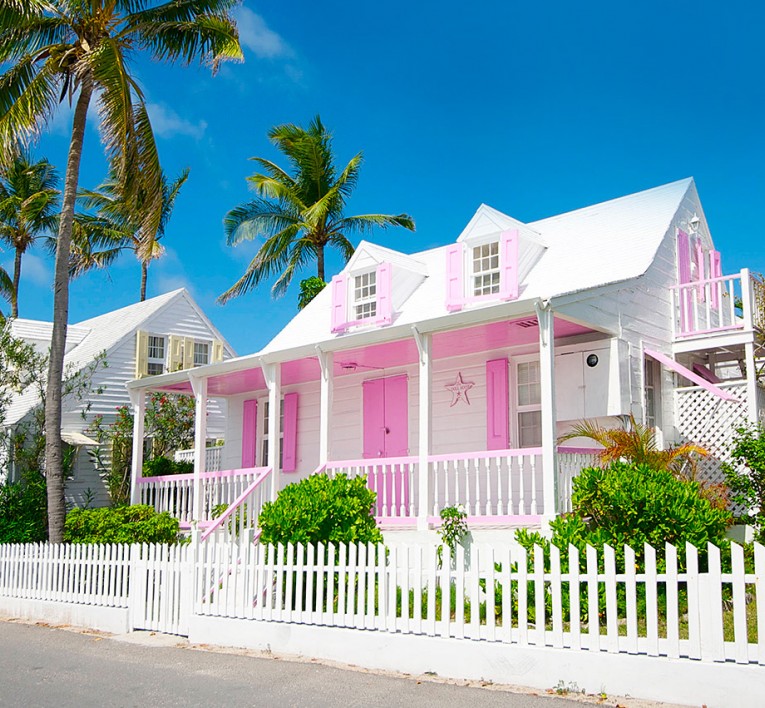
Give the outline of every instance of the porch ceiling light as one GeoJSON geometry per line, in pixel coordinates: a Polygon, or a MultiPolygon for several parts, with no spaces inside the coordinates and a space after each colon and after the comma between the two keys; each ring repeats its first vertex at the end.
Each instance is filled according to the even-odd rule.
{"type": "Polygon", "coordinates": [[[689,224],[690,230],[694,233],[696,233],[700,224],[700,220],[697,214],[694,213],[693,217],[690,219],[689,224]]]}

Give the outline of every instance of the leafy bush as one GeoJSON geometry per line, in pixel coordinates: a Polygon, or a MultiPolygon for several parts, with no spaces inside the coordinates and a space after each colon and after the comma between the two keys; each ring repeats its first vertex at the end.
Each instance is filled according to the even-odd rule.
{"type": "Polygon", "coordinates": [[[144,462],[142,470],[143,477],[152,477],[179,474],[186,474],[193,473],[194,467],[193,462],[183,461],[176,461],[163,456],[158,456],[144,462]]]}
{"type": "Polygon", "coordinates": [[[64,531],[64,541],[74,543],[177,543],[179,533],[179,522],[167,512],[158,513],[151,507],[144,504],[109,508],[89,509],[74,508],[67,514],[64,531]]]}
{"type": "Polygon", "coordinates": [[[299,482],[290,484],[280,491],[276,501],[264,504],[259,519],[262,542],[275,544],[328,542],[337,543],[382,542],[382,536],[372,514],[377,495],[367,487],[366,478],[360,477],[349,479],[344,473],[331,478],[324,474],[317,474],[299,482]]]}
{"type": "MultiPolygon", "coordinates": [[[[682,547],[686,542],[703,549],[708,542],[719,544],[724,542],[725,531],[732,521],[730,513],[713,507],[709,500],[700,496],[700,483],[678,479],[670,471],[653,469],[647,465],[616,462],[604,468],[589,468],[582,470],[573,481],[572,501],[574,513],[551,521],[552,543],[564,550],[571,544],[582,550],[588,544],[600,549],[607,543],[618,551],[626,543],[640,555],[645,542],[660,550],[666,542],[682,547]]],[[[528,549],[536,543],[546,545],[539,534],[521,530],[516,535],[519,542],[528,549]]]]}
{"type": "Polygon", "coordinates": [[[45,480],[41,474],[29,472],[20,482],[0,484],[0,543],[24,543],[45,541],[47,537],[47,494],[45,480]]]}
{"type": "Polygon", "coordinates": [[[760,426],[745,428],[739,428],[730,454],[734,465],[724,465],[725,478],[732,495],[731,501],[743,509],[743,519],[755,528],[756,540],[761,543],[765,543],[765,430],[760,426]]]}
{"type": "Polygon", "coordinates": [[[438,546],[437,550],[439,566],[441,566],[443,546],[446,545],[450,550],[452,557],[454,557],[457,545],[463,542],[468,533],[467,517],[467,513],[462,505],[445,507],[440,511],[441,525],[438,532],[443,544],[438,546]]]}

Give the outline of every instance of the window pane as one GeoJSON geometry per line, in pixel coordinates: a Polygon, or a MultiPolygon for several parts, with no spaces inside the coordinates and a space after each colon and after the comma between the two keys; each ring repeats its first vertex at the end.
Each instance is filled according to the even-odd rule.
{"type": "Polygon", "coordinates": [[[164,373],[164,368],[163,364],[159,363],[152,362],[148,362],[147,367],[147,371],[148,375],[159,375],[164,373]]]}
{"type": "Polygon", "coordinates": [[[202,366],[209,363],[209,343],[203,342],[194,342],[194,366],[202,366]]]}
{"type": "Polygon", "coordinates": [[[376,270],[354,277],[354,311],[356,320],[360,320],[370,318],[376,316],[376,270]]]}
{"type": "Polygon", "coordinates": [[[148,338],[148,359],[165,359],[165,337],[157,336],[150,335],[148,338]]]}
{"type": "Polygon", "coordinates": [[[539,447],[542,443],[541,416],[541,411],[520,412],[518,417],[519,423],[519,435],[521,447],[539,447]]]}
{"type": "Polygon", "coordinates": [[[538,405],[541,401],[541,391],[539,362],[533,361],[518,364],[517,372],[518,382],[518,405],[538,405]]]}

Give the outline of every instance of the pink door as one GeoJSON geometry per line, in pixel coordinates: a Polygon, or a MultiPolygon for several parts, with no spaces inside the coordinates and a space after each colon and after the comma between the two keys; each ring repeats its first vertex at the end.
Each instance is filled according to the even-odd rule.
{"type": "MultiPolygon", "coordinates": [[[[363,386],[363,457],[367,459],[409,456],[408,435],[408,381],[405,375],[364,381],[363,386]]],[[[369,485],[372,490],[377,492],[377,516],[397,515],[394,509],[408,508],[409,500],[409,482],[408,475],[399,465],[389,466],[382,465],[369,473],[369,485]]]]}

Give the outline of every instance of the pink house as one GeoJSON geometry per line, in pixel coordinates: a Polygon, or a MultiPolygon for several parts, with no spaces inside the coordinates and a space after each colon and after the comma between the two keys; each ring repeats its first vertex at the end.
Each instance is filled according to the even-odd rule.
{"type": "Polygon", "coordinates": [[[365,242],[323,292],[258,353],[183,372],[166,374],[129,383],[140,438],[145,394],[149,389],[193,393],[197,401],[197,444],[194,476],[141,479],[140,445],[134,457],[133,498],[173,511],[186,524],[197,522],[211,530],[210,508],[221,500],[256,507],[283,486],[318,471],[363,476],[378,495],[376,514],[382,526],[430,527],[443,507],[463,503],[473,525],[537,525],[569,508],[572,477],[594,457],[587,444],[558,446],[557,438],[579,419],[611,420],[631,414],[657,429],[665,441],[695,440],[713,452],[704,472],[714,478],[737,425],[758,419],[762,408],[754,361],[762,336],[765,289],[747,270],[724,276],[692,178],[534,222],[525,224],[482,204],[460,234],[445,235],[446,246],[410,255],[365,242]],[[208,399],[226,400],[225,447],[210,470],[205,428],[208,399]]]}

